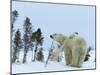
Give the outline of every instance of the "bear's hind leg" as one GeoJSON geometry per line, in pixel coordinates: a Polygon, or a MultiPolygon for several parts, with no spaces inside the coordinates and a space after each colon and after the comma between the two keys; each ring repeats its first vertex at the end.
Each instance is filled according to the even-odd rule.
{"type": "Polygon", "coordinates": [[[80,67],[81,67],[84,61],[86,54],[86,52],[80,52],[78,59],[78,61],[77,66],[80,67]]]}

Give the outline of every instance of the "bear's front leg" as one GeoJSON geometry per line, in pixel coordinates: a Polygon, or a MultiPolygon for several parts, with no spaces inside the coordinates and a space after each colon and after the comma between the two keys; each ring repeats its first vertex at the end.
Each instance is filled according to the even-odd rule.
{"type": "Polygon", "coordinates": [[[66,49],[64,50],[65,58],[65,65],[67,65],[71,64],[72,60],[72,53],[69,47],[68,49],[67,47],[67,51],[66,49]]]}
{"type": "Polygon", "coordinates": [[[75,67],[80,67],[78,64],[80,53],[79,55],[79,50],[75,49],[73,49],[72,52],[72,61],[70,65],[70,66],[75,67]]]}

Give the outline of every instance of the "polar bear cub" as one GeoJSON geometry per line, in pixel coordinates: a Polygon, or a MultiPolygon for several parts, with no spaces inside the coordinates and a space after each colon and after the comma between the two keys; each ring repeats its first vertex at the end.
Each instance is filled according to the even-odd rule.
{"type": "Polygon", "coordinates": [[[50,38],[51,38],[58,42],[61,46],[60,48],[53,53],[54,58],[55,57],[59,56],[59,52],[60,54],[63,50],[64,52],[64,53],[66,65],[69,65],[75,67],[81,67],[83,62],[84,62],[85,57],[87,52],[87,45],[85,39],[78,34],[73,36],[74,35],[66,36],[62,34],[56,33],[51,35],[50,34],[50,38]]]}

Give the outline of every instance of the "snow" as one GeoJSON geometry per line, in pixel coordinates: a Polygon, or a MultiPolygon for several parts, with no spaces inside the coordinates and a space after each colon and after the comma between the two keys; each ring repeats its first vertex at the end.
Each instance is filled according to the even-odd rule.
{"type": "MultiPolygon", "coordinates": [[[[79,68],[67,66],[64,65],[64,57],[62,61],[63,62],[49,61],[47,65],[48,66],[45,66],[45,62],[41,62],[35,61],[37,62],[33,62],[29,61],[32,59],[30,57],[31,53],[30,55],[31,52],[28,53],[28,62],[24,64],[20,63],[19,64],[17,63],[12,64],[12,74],[16,74],[19,73],[17,74],[22,73],[29,73],[44,72],[59,71],[66,71],[79,70],[83,70],[87,69],[85,70],[90,69],[95,69],[95,60],[94,62],[95,58],[95,50],[91,50],[90,54],[91,56],[88,61],[84,62],[81,68],[79,68]]],[[[47,55],[47,51],[44,53],[47,55]]],[[[48,56],[45,56],[45,61],[46,59],[46,57],[48,56]]]]}

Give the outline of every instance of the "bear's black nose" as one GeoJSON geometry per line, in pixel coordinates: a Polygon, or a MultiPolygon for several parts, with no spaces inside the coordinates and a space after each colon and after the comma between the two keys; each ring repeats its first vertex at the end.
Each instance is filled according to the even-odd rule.
{"type": "Polygon", "coordinates": [[[51,36],[50,34],[50,38],[53,38],[52,34],[51,36]]]}

